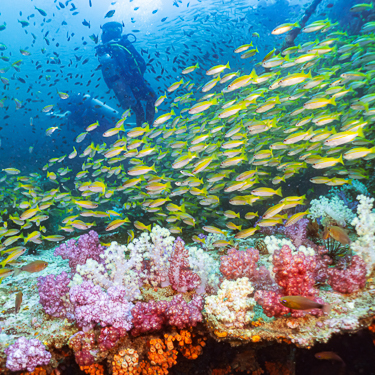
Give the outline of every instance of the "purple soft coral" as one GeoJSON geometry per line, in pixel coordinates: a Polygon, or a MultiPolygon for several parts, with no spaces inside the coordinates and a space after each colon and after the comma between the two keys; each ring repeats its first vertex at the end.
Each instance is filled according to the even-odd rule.
{"type": "Polygon", "coordinates": [[[102,260],[99,255],[104,251],[105,247],[100,244],[98,235],[95,231],[91,231],[87,234],[81,235],[77,241],[74,239],[69,240],[65,243],[61,244],[54,252],[55,257],[60,255],[63,259],[69,259],[69,265],[71,269],[72,274],[75,274],[77,265],[84,265],[89,258],[95,260],[100,264],[102,260]]]}
{"type": "Polygon", "coordinates": [[[189,303],[186,302],[181,294],[174,296],[173,300],[170,302],[168,307],[165,313],[168,321],[168,325],[175,326],[179,329],[196,326],[197,323],[202,321],[201,311],[204,305],[204,300],[202,296],[195,295],[189,303]]]}
{"type": "Polygon", "coordinates": [[[80,285],[72,287],[70,291],[70,299],[73,306],[76,320],[79,327],[88,328],[92,328],[95,324],[100,323],[102,327],[111,326],[121,329],[123,334],[132,328],[131,320],[132,320],[131,310],[134,305],[127,300],[126,290],[122,288],[110,287],[105,294],[99,286],[95,286],[91,281],[85,281],[80,285]]]}
{"type": "Polygon", "coordinates": [[[316,246],[312,241],[308,240],[307,235],[307,228],[309,223],[309,219],[303,218],[299,220],[296,223],[285,228],[284,232],[285,236],[292,240],[292,241],[294,245],[297,249],[302,245],[308,246],[314,248],[316,248],[316,246]]]}
{"type": "Polygon", "coordinates": [[[131,333],[136,336],[142,333],[151,332],[162,329],[163,325],[171,325],[176,326],[180,329],[195,326],[198,322],[202,321],[201,311],[204,305],[204,301],[203,297],[195,295],[189,303],[184,300],[182,294],[177,294],[170,302],[164,301],[151,301],[147,303],[138,302],[132,311],[134,328],[131,333]]]}
{"type": "Polygon", "coordinates": [[[47,351],[42,343],[37,339],[32,339],[28,340],[24,337],[20,337],[14,344],[5,349],[5,353],[7,356],[6,366],[9,370],[13,371],[17,371],[26,370],[30,372],[34,371],[37,366],[43,366],[48,364],[51,358],[51,354],[47,351]]]}
{"type": "Polygon", "coordinates": [[[45,312],[50,315],[54,317],[59,318],[67,317],[70,319],[72,318],[71,311],[71,305],[68,298],[63,298],[68,294],[69,290],[68,284],[72,281],[69,278],[66,272],[62,272],[61,274],[56,276],[51,274],[44,277],[39,277],[37,283],[40,300],[45,312]]]}

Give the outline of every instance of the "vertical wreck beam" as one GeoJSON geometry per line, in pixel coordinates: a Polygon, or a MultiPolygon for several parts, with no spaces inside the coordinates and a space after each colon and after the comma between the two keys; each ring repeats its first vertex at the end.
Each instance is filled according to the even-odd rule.
{"type": "Polygon", "coordinates": [[[300,20],[299,21],[300,26],[299,28],[295,28],[288,33],[280,49],[281,52],[290,47],[294,46],[294,41],[296,38],[300,33],[303,27],[304,27],[311,16],[315,11],[317,7],[321,2],[323,0],[313,0],[311,4],[307,7],[304,14],[300,20]]]}

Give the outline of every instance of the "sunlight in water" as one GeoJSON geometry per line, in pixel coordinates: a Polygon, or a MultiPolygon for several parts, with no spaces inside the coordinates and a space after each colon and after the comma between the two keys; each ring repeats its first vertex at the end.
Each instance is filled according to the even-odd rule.
{"type": "Polygon", "coordinates": [[[154,16],[162,10],[163,0],[134,0],[130,3],[129,0],[120,0],[122,1],[117,1],[115,5],[108,8],[108,10],[115,9],[116,13],[114,18],[117,20],[125,20],[131,18],[141,22],[147,22],[151,21],[154,16]],[[158,10],[153,14],[152,12],[158,10]]]}

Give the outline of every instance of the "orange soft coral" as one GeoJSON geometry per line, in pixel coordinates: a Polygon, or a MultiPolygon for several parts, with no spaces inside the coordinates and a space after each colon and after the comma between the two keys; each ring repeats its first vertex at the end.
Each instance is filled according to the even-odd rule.
{"type": "Polygon", "coordinates": [[[89,366],[80,366],[80,369],[89,375],[104,375],[104,369],[103,365],[97,364],[93,364],[89,366]]]}
{"type": "Polygon", "coordinates": [[[166,334],[164,335],[167,345],[173,345],[173,341],[176,341],[177,348],[186,358],[191,359],[196,359],[203,352],[202,348],[207,344],[205,342],[206,338],[197,338],[197,345],[193,344],[191,332],[187,330],[180,330],[180,333],[175,332],[171,334],[166,334]]]}
{"type": "Polygon", "coordinates": [[[124,350],[120,350],[119,353],[114,356],[112,363],[113,375],[136,375],[140,374],[140,369],[138,368],[139,360],[139,356],[136,350],[129,348],[124,350]]]}
{"type": "Polygon", "coordinates": [[[22,375],[47,375],[47,371],[43,368],[41,367],[37,367],[33,370],[35,371],[29,372],[24,372],[20,374],[22,375]]]}

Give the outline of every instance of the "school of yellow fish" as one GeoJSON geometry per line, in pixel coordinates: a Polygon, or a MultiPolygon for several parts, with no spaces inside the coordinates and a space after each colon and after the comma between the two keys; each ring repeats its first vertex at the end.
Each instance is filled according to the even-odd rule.
{"type": "MultiPolygon", "coordinates": [[[[171,85],[155,104],[157,108],[167,99],[171,102],[169,111],[158,116],[153,124],[127,129],[125,123],[130,111],[125,112],[121,120],[103,134],[103,144],[90,144],[80,156],[74,148],[71,154],[52,158],[44,168],[46,177],[33,172],[28,176],[20,176],[20,171],[10,167],[2,171],[2,201],[13,201],[13,212],[2,211],[3,225],[0,229],[2,265],[0,280],[14,272],[4,266],[15,264],[30,242],[39,244],[43,241],[63,241],[65,232],[83,231],[103,224],[109,232],[123,225],[129,234],[129,241],[134,238],[134,227],[139,230],[151,230],[151,223],[156,221],[176,234],[190,229],[192,234],[201,232],[229,234],[245,239],[262,227],[281,224],[287,219],[285,226],[292,225],[304,216],[307,211],[290,216],[287,210],[304,203],[305,196],[284,197],[278,185],[307,168],[322,169],[321,176],[311,178],[311,183],[337,186],[350,183],[352,179],[368,179],[366,169],[358,167],[360,161],[375,158],[375,146],[365,137],[375,119],[375,94],[371,88],[375,77],[375,22],[368,22],[363,26],[361,35],[351,36],[337,30],[337,26],[328,20],[319,20],[303,28],[301,35],[314,40],[285,50],[276,55],[273,50],[259,63],[266,71],[261,74],[254,71],[247,75],[231,71],[229,64],[214,66],[206,72],[208,82],[194,83],[194,72],[201,67],[197,64],[181,71],[183,78],[171,85]],[[280,195],[280,201],[260,214],[261,220],[254,226],[258,213],[250,209],[253,203],[280,195]],[[45,177],[54,182],[74,181],[75,190],[60,187],[44,192],[41,182],[45,177]],[[80,172],[73,176],[70,168],[59,167],[60,163],[79,156],[85,159],[80,172]],[[48,233],[43,222],[57,216],[62,218],[57,233],[48,233]],[[217,220],[224,218],[227,228],[218,228],[217,220]],[[112,209],[115,203],[121,210],[112,209]]],[[[251,43],[234,48],[234,52],[245,59],[258,53],[251,43]]],[[[96,122],[88,127],[75,141],[82,142],[89,131],[100,131],[100,123],[96,122]]],[[[273,30],[272,34],[281,35],[299,24],[285,24],[273,30]]],[[[217,246],[227,246],[229,239],[217,241],[217,246]]],[[[194,234],[193,240],[203,241],[194,234]]]]}

